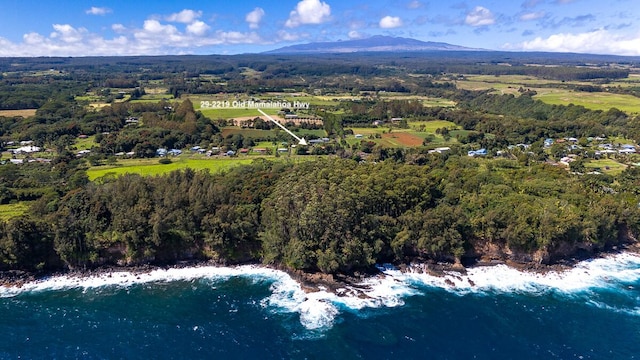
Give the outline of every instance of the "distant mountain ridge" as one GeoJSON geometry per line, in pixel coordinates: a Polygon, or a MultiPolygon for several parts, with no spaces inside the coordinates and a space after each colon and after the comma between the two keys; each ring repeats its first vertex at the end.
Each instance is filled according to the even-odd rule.
{"type": "Polygon", "coordinates": [[[422,41],[409,38],[386,36],[378,35],[363,39],[328,42],[318,42],[288,46],[265,52],[265,54],[283,54],[306,53],[343,53],[366,52],[416,51],[468,51],[481,50],[440,42],[422,41]]]}

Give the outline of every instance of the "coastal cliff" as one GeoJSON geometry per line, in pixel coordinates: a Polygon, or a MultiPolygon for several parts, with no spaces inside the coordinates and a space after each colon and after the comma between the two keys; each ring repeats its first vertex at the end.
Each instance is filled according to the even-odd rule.
{"type": "Polygon", "coordinates": [[[640,214],[634,194],[623,188],[616,192],[602,191],[597,183],[545,164],[537,164],[519,167],[481,167],[478,162],[462,157],[447,158],[433,157],[430,163],[420,166],[395,162],[367,163],[336,159],[290,164],[261,161],[220,174],[186,170],[159,177],[124,176],[99,183],[91,183],[67,193],[58,203],[33,207],[33,215],[16,218],[1,224],[0,251],[0,271],[20,270],[30,273],[92,269],[108,266],[132,266],[176,264],[181,261],[213,261],[218,264],[259,263],[311,274],[367,274],[379,263],[441,262],[456,265],[503,263],[538,265],[568,262],[637,242],[640,214]]]}

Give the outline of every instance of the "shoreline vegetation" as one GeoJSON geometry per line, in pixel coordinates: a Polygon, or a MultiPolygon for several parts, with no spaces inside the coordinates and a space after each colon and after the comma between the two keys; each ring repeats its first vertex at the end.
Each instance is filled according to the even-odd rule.
{"type": "MultiPolygon", "coordinates": [[[[380,276],[386,276],[383,271],[389,269],[398,270],[403,273],[412,273],[425,274],[440,278],[457,274],[464,277],[470,269],[503,265],[521,272],[545,275],[549,273],[565,273],[584,261],[602,258],[626,252],[633,254],[640,255],[640,244],[636,242],[595,254],[590,257],[568,259],[560,263],[553,264],[521,263],[508,260],[486,262],[480,261],[464,266],[460,264],[431,261],[396,264],[379,264],[365,273],[349,274],[338,274],[314,273],[297,270],[275,265],[267,265],[257,262],[252,262],[240,264],[223,264],[213,261],[183,261],[175,264],[165,265],[109,266],[82,270],[74,270],[34,273],[16,270],[0,272],[0,288],[9,288],[22,289],[26,284],[35,283],[63,276],[75,279],[80,282],[84,280],[103,277],[116,278],[120,275],[129,274],[138,280],[154,271],[160,270],[183,269],[195,269],[203,267],[232,268],[245,265],[252,265],[284,272],[300,285],[301,290],[307,293],[326,291],[341,296],[348,295],[342,291],[345,287],[351,289],[348,294],[360,297],[367,297],[365,291],[370,290],[361,284],[369,278],[380,276]]],[[[445,279],[445,284],[452,288],[456,288],[455,282],[445,279]]],[[[469,278],[468,283],[472,288],[477,285],[469,278]]]]}
{"type": "MultiPolygon", "coordinates": [[[[403,268],[412,263],[424,264],[424,269],[436,274],[445,271],[464,271],[465,267],[504,264],[524,270],[544,271],[561,268],[576,261],[623,248],[636,249],[640,213],[637,204],[619,188],[615,192],[601,191],[603,186],[546,164],[502,168],[481,166],[477,161],[465,157],[431,154],[419,165],[387,161],[371,163],[340,159],[322,159],[294,164],[261,160],[214,174],[188,169],[154,177],[128,175],[86,185],[67,193],[53,210],[40,203],[31,208],[38,213],[9,220],[4,225],[0,256],[3,261],[1,277],[4,284],[18,283],[44,275],[71,273],[89,274],[121,270],[146,271],[156,266],[174,266],[182,264],[259,264],[285,271],[310,289],[324,286],[333,290],[342,282],[353,283],[377,273],[376,264],[391,263],[403,268]]],[[[636,173],[628,171],[621,175],[627,178],[636,173]]]]}

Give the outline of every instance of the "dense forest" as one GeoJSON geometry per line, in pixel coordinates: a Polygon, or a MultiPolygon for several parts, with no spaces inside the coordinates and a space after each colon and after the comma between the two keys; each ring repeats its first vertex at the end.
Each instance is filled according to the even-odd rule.
{"type": "Polygon", "coordinates": [[[351,160],[329,159],[294,164],[261,160],[218,174],[188,170],[155,177],[125,176],[96,183],[78,182],[60,198],[42,197],[30,215],[13,219],[3,224],[0,240],[0,265],[2,269],[36,270],[69,268],[89,268],[102,265],[165,264],[187,259],[213,259],[225,263],[253,261],[269,264],[285,264],[288,268],[331,273],[364,270],[378,262],[403,262],[415,259],[432,259],[444,261],[472,261],[481,255],[526,262],[549,263],[583,251],[589,253],[623,243],[640,233],[640,212],[636,203],[640,172],[635,169],[626,170],[619,183],[607,175],[594,175],[578,178],[557,167],[544,164],[522,166],[507,160],[483,164],[466,157],[423,154],[421,165],[391,160],[375,163],[364,163],[351,160]],[[493,246],[501,250],[494,253],[485,250],[493,246]]]}

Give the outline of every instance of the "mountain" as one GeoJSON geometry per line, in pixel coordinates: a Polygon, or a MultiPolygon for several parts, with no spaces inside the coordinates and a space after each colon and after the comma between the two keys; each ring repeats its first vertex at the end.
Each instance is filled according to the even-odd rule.
{"type": "Polygon", "coordinates": [[[365,52],[386,52],[409,51],[466,51],[481,50],[439,42],[426,42],[408,38],[385,36],[377,36],[361,39],[330,42],[320,42],[288,46],[265,52],[267,54],[293,54],[316,53],[342,53],[365,52]]]}

